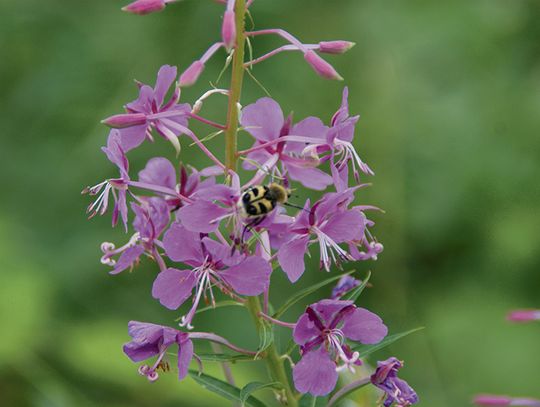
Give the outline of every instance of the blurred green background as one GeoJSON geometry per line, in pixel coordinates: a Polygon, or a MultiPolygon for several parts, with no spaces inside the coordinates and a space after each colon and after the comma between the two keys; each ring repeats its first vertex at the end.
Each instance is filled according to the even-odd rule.
{"type": "MultiPolygon", "coordinates": [[[[347,267],[373,271],[373,288],[364,293],[360,303],[381,315],[393,333],[423,325],[426,329],[375,355],[381,359],[393,355],[407,361],[402,375],[418,390],[422,406],[466,406],[477,391],[540,397],[540,326],[509,324],[503,318],[509,308],[539,306],[540,266],[540,114],[540,4],[533,0],[378,1],[374,0],[256,0],[252,9],[257,28],[282,26],[306,42],[333,39],[354,40],[358,45],[344,56],[328,58],[344,77],[351,93],[351,112],[361,114],[356,137],[357,148],[376,172],[372,188],[359,194],[363,202],[380,205],[387,213],[375,215],[377,236],[386,248],[379,261],[347,267]]],[[[110,230],[110,216],[87,221],[84,211],[89,200],[78,191],[116,173],[99,149],[106,142],[107,130],[98,121],[120,111],[123,104],[137,97],[132,78],[153,84],[158,67],[168,63],[184,69],[218,38],[223,7],[208,0],[189,0],[169,6],[165,12],[143,17],[120,13],[123,1],[0,0],[0,173],[3,194],[0,203],[0,404],[7,407],[42,406],[187,406],[230,405],[198,387],[190,378],[179,384],[172,373],[152,385],[136,374],[136,367],[120,351],[127,339],[127,322],[133,319],[173,325],[177,314],[161,307],[149,294],[156,268],[146,261],[134,272],[111,277],[99,262],[99,244],[105,240],[122,243],[129,238],[118,229],[110,230]]],[[[287,111],[294,110],[296,119],[315,114],[327,121],[338,106],[343,84],[319,79],[297,54],[287,54],[255,66],[254,74],[287,111]]],[[[247,315],[240,309],[222,309],[202,315],[197,329],[210,329],[244,346],[255,347],[257,341],[247,315]]],[[[131,168],[138,172],[150,156],[161,155],[174,159],[173,149],[160,139],[131,154],[131,168]]],[[[225,55],[221,52],[210,64],[198,84],[184,92],[182,100],[192,102],[216,79],[225,55]]],[[[253,363],[234,367],[239,385],[264,376],[264,368],[253,363]]],[[[273,301],[277,304],[297,289],[276,273],[273,301]]],[[[203,110],[207,116],[223,121],[225,100],[217,97],[203,110]]],[[[243,102],[248,104],[265,95],[253,81],[246,77],[243,102]]],[[[198,166],[206,164],[198,151],[184,143],[183,157],[198,166]]],[[[270,37],[253,42],[257,55],[282,43],[270,37]]],[[[327,276],[312,270],[298,283],[305,286],[327,276]]],[[[300,305],[283,317],[293,321],[302,310],[300,305]]],[[[207,372],[220,375],[219,366],[206,363],[207,372]]],[[[221,140],[215,138],[209,145],[221,152],[221,140]]],[[[209,130],[194,126],[203,136],[209,130]]]]}

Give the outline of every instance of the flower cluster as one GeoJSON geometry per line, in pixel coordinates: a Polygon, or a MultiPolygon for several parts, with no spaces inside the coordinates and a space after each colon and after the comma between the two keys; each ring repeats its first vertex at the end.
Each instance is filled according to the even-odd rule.
{"type": "MultiPolygon", "coordinates": [[[[128,232],[130,221],[134,232],[120,248],[109,242],[102,243],[102,263],[111,267],[111,275],[134,269],[143,256],[155,261],[159,268],[151,289],[152,297],[169,310],[180,310],[180,330],[153,324],[133,321],[129,323],[130,342],[123,347],[126,355],[136,363],[156,356],[154,365],[142,365],[138,371],[152,382],[158,378],[158,370],[169,371],[167,352],[172,346],[178,347],[178,377],[185,378],[192,358],[200,363],[191,340],[199,339],[217,342],[245,355],[268,357],[265,353],[245,350],[212,333],[193,331],[201,304],[215,306],[222,296],[249,308],[253,297],[262,296],[265,304],[253,315],[265,324],[283,325],[293,329],[292,335],[301,356],[292,371],[296,391],[317,396],[327,395],[337,386],[339,370],[351,370],[362,363],[354,346],[380,343],[388,332],[380,317],[365,309],[356,307],[353,300],[339,299],[361,283],[352,277],[343,277],[329,299],[324,299],[307,307],[295,324],[285,323],[269,315],[269,289],[273,272],[284,272],[291,283],[297,283],[306,271],[305,257],[314,251],[319,251],[320,269],[329,272],[350,262],[375,260],[384,248],[371,234],[374,223],[367,215],[377,207],[353,203],[365,184],[359,180],[374,173],[360,157],[353,142],[359,116],[350,116],[347,87],[335,112],[326,119],[310,116],[298,121],[284,112],[276,100],[266,96],[241,108],[234,80],[256,64],[284,51],[298,51],[318,75],[330,79],[341,79],[336,70],[318,54],[341,54],[355,45],[347,41],[325,41],[306,45],[284,30],[270,29],[250,32],[237,25],[252,2],[226,0],[220,39],[179,76],[174,66],[160,67],[154,87],[138,82],[138,98],[124,106],[125,111],[102,120],[111,129],[103,153],[119,170],[119,177],[107,179],[83,191],[98,198],[87,208],[90,216],[105,214],[113,201],[112,218],[113,227],[120,220],[128,232]],[[278,35],[288,43],[254,60],[233,63],[231,89],[210,89],[191,105],[180,101],[182,87],[194,84],[202,74],[207,61],[222,48],[234,59],[243,54],[244,39],[261,35],[278,35]],[[207,167],[197,169],[187,163],[177,165],[164,157],[152,157],[136,175],[131,171],[127,154],[147,141],[154,142],[157,136],[171,143],[177,156],[181,154],[182,141],[187,138],[208,157],[207,167]],[[252,147],[236,152],[224,162],[191,129],[191,121],[199,121],[224,135],[226,146],[232,146],[240,129],[253,139],[252,147]],[[204,100],[216,94],[228,95],[227,124],[217,123],[200,115],[204,100]],[[289,203],[292,187],[323,191],[322,197],[312,203],[309,199],[302,205],[289,203]],[[243,159],[242,172],[236,170],[235,159],[243,159]]],[[[415,392],[395,375],[401,363],[394,359],[380,363],[371,382],[387,393],[385,406],[414,404],[417,400],[415,392]]],[[[123,10],[142,15],[161,10],[173,0],[137,0],[123,10]]],[[[289,389],[285,397],[292,406],[295,392],[289,389]]],[[[277,368],[285,369],[280,359],[277,368]]]]}

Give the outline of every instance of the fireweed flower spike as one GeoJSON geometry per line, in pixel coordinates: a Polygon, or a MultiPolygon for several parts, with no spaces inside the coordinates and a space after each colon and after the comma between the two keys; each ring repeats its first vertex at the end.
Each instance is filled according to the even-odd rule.
{"type": "Polygon", "coordinates": [[[335,387],[338,377],[337,371],[346,368],[354,371],[354,365],[361,365],[358,352],[353,352],[345,342],[346,339],[364,344],[375,344],[381,341],[387,334],[387,328],[378,316],[365,309],[356,307],[352,301],[322,300],[317,303],[310,305],[297,321],[293,334],[294,341],[299,345],[302,358],[295,366],[293,370],[293,375],[295,386],[300,393],[310,393],[315,396],[321,396],[330,393],[335,387]]]}
{"type": "MultiPolygon", "coordinates": [[[[113,200],[112,220],[114,226],[121,218],[127,232],[128,222],[132,230],[126,243],[117,248],[111,243],[102,243],[102,263],[112,267],[111,275],[133,269],[143,257],[155,261],[159,268],[151,290],[152,296],[171,311],[182,307],[180,326],[190,329],[186,332],[165,326],[133,321],[129,323],[130,342],[125,344],[124,353],[137,363],[154,357],[154,362],[141,365],[138,372],[152,381],[171,369],[167,360],[173,353],[180,380],[186,376],[191,361],[202,362],[195,352],[194,339],[202,339],[219,343],[236,352],[264,362],[270,371],[270,380],[279,382],[283,390],[276,392],[279,404],[298,407],[298,392],[324,396],[333,390],[338,380],[338,370],[352,370],[361,363],[352,343],[377,344],[387,335],[387,328],[378,316],[339,298],[361,283],[350,276],[342,278],[332,292],[332,297],[310,305],[294,325],[278,318],[296,297],[291,298],[278,308],[270,302],[270,280],[273,268],[281,268],[291,282],[296,283],[305,270],[304,260],[311,246],[319,246],[321,269],[328,271],[346,261],[376,259],[383,247],[369,232],[374,223],[365,214],[377,207],[354,204],[356,191],[369,184],[360,184],[360,173],[374,174],[353,147],[353,137],[358,117],[349,115],[348,90],[344,89],[341,105],[328,123],[312,115],[295,122],[292,115],[285,115],[278,102],[268,97],[253,101],[242,100],[244,76],[253,65],[285,51],[299,52],[318,75],[330,79],[343,79],[321,55],[345,53],[353,46],[352,42],[340,40],[305,44],[283,29],[269,29],[247,32],[245,23],[252,0],[216,0],[224,11],[222,20],[207,25],[215,28],[216,37],[200,58],[190,62],[178,77],[176,67],[165,65],[160,67],[154,87],[138,82],[139,94],[136,100],[125,105],[125,111],[102,121],[111,128],[104,152],[121,174],[84,190],[98,198],[87,208],[91,216],[105,213],[113,200]],[[212,333],[191,331],[196,312],[201,302],[217,307],[220,297],[230,297],[235,304],[246,308],[254,321],[261,346],[258,352],[241,349],[212,333]],[[182,139],[189,137],[212,162],[209,168],[193,168],[183,155],[181,164],[163,157],[149,156],[144,167],[131,174],[126,154],[142,145],[145,140],[153,141],[156,134],[172,143],[178,156],[182,139]],[[232,75],[227,89],[205,89],[193,105],[180,102],[181,88],[194,84],[201,76],[209,59],[218,56],[222,48],[226,50],[227,66],[232,75]],[[292,349],[283,354],[272,338],[273,325],[294,329],[293,338],[301,357],[292,370],[292,382],[285,362],[292,349]],[[221,124],[199,115],[205,100],[213,94],[227,95],[226,122],[221,124]],[[246,60],[252,45],[251,39],[260,35],[278,35],[286,41],[283,45],[255,59],[246,60]],[[295,208],[298,197],[287,202],[283,197],[301,186],[326,193],[312,205],[310,199],[295,208]],[[205,140],[199,139],[189,127],[190,118],[214,128],[205,140]],[[203,142],[215,136],[223,136],[225,147],[215,153],[203,142]],[[238,152],[239,134],[254,139],[250,148],[238,152]],[[240,160],[249,174],[237,173],[240,160]],[[349,172],[353,172],[356,183],[349,183],[349,172]]],[[[402,362],[392,359],[380,363],[370,382],[386,391],[385,407],[395,402],[402,407],[417,401],[416,393],[395,375],[402,362]]],[[[145,14],[162,10],[175,0],[131,0],[124,10],[136,14],[145,14]]],[[[352,387],[345,386],[334,393],[333,400],[341,400],[352,387]]],[[[224,374],[230,386],[237,387],[229,371],[224,374]]],[[[371,378],[365,377],[350,385],[369,384],[371,378]]]]}
{"type": "Polygon", "coordinates": [[[414,390],[409,386],[407,382],[397,377],[398,371],[404,364],[393,356],[385,361],[378,362],[376,371],[371,377],[372,384],[385,392],[385,396],[384,407],[390,407],[394,402],[396,407],[406,407],[418,402],[418,397],[414,390]]]}
{"type": "Polygon", "coordinates": [[[186,326],[191,329],[191,323],[201,298],[209,293],[209,301],[215,305],[212,287],[217,287],[225,293],[252,296],[261,294],[268,288],[271,268],[268,262],[257,256],[247,256],[237,253],[232,255],[230,247],[194,232],[190,232],[178,223],[174,223],[164,236],[163,245],[167,256],[172,260],[189,265],[193,269],[181,270],[170,268],[161,272],[154,282],[152,292],[153,297],[159,300],[161,304],[170,309],[177,309],[191,296],[193,289],[195,292],[192,307],[182,319],[181,326],[186,326]]]}
{"type": "Polygon", "coordinates": [[[536,399],[528,398],[514,398],[506,396],[494,395],[479,395],[474,398],[473,403],[479,406],[512,406],[535,407],[540,407],[540,400],[536,399]]]}

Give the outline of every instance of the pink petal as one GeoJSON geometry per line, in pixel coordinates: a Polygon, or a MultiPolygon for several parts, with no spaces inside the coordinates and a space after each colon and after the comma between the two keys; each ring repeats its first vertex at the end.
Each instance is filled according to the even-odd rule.
{"type": "Polygon", "coordinates": [[[301,316],[297,322],[295,328],[293,332],[293,337],[295,342],[300,345],[304,344],[321,333],[320,331],[310,319],[308,315],[305,313],[301,315],[301,316]]]}
{"type": "Polygon", "coordinates": [[[358,341],[364,344],[375,344],[379,342],[387,335],[388,331],[381,318],[375,314],[363,308],[358,308],[351,314],[347,315],[344,319],[344,324],[341,329],[346,337],[354,341],[358,341]]]}
{"type": "Polygon", "coordinates": [[[317,350],[311,351],[304,354],[302,358],[295,366],[293,370],[293,377],[295,386],[298,391],[302,393],[310,393],[315,396],[322,396],[331,392],[335,387],[337,382],[338,376],[335,363],[331,361],[329,356],[323,345],[317,350]]]}
{"type": "Polygon", "coordinates": [[[174,190],[176,186],[176,172],[174,167],[169,160],[163,157],[155,157],[148,161],[144,169],[140,171],[138,175],[140,181],[154,185],[162,186],[170,188],[174,190]]]}
{"type": "Polygon", "coordinates": [[[178,376],[179,380],[183,379],[188,373],[189,365],[193,356],[193,344],[191,340],[187,339],[187,340],[180,343],[179,342],[178,361],[178,376]]]}
{"type": "Polygon", "coordinates": [[[282,269],[287,275],[290,281],[294,283],[299,279],[305,270],[304,255],[306,254],[309,237],[302,235],[301,237],[291,240],[287,243],[283,244],[278,252],[278,260],[282,269]]]}
{"type": "MultiPolygon", "coordinates": [[[[290,135],[301,136],[311,138],[313,143],[326,143],[326,134],[328,129],[318,117],[308,117],[307,118],[299,122],[293,126],[290,132],[290,135]]],[[[288,141],[286,144],[286,151],[299,153],[303,151],[307,143],[295,142],[288,141]]]]}
{"type": "Polygon", "coordinates": [[[179,223],[175,221],[164,235],[163,242],[164,248],[167,255],[171,260],[192,265],[200,265],[204,260],[201,247],[199,234],[194,232],[189,231],[179,223]]]}
{"type": "Polygon", "coordinates": [[[109,273],[110,274],[115,275],[135,265],[135,264],[139,259],[140,255],[144,252],[144,247],[137,245],[127,249],[122,253],[115,266],[114,270],[109,273]]]}
{"type": "Polygon", "coordinates": [[[172,268],[170,268],[159,273],[153,285],[152,291],[152,295],[154,298],[159,300],[162,305],[169,309],[174,310],[178,308],[190,297],[197,282],[195,274],[190,270],[179,270],[172,268]]]}
{"type": "Polygon", "coordinates": [[[247,106],[242,110],[241,123],[242,127],[255,138],[260,141],[269,141],[277,138],[280,134],[281,129],[284,123],[284,119],[282,111],[278,103],[270,98],[266,97],[260,99],[256,102],[247,106]]]}
{"type": "Polygon", "coordinates": [[[301,182],[305,187],[316,190],[324,190],[328,186],[333,183],[332,177],[319,169],[315,168],[295,166],[287,163],[287,170],[289,175],[291,179],[301,182]]]}
{"type": "Polygon", "coordinates": [[[238,294],[252,296],[258,295],[267,290],[269,284],[269,280],[272,270],[269,263],[260,257],[253,256],[247,258],[242,262],[223,271],[219,272],[219,276],[230,285],[238,294]]]}
{"type": "Polygon", "coordinates": [[[156,83],[154,87],[154,99],[158,107],[162,105],[166,94],[169,89],[175,80],[177,73],[177,67],[168,65],[163,65],[159,70],[157,77],[156,83]]]}
{"type": "Polygon", "coordinates": [[[344,212],[338,212],[328,220],[328,221],[321,229],[321,231],[329,236],[337,243],[346,242],[361,238],[363,236],[365,221],[364,216],[359,211],[352,210],[344,212]]]}
{"type": "Polygon", "coordinates": [[[178,218],[187,229],[195,232],[208,233],[213,232],[219,227],[219,221],[214,221],[217,219],[227,214],[229,210],[221,207],[210,202],[202,200],[200,200],[183,207],[178,210],[177,213],[178,218]]]}

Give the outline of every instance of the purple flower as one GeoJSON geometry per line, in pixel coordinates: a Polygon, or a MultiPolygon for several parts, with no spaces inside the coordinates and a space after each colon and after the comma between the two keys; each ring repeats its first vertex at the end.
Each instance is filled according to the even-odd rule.
{"type": "Polygon", "coordinates": [[[125,106],[127,113],[106,118],[103,123],[113,127],[120,127],[121,147],[126,152],[139,146],[146,138],[153,140],[152,129],[172,143],[178,153],[180,151],[179,136],[187,126],[189,114],[191,109],[189,104],[178,104],[181,92],[177,86],[168,101],[164,102],[165,96],[176,78],[177,68],[165,64],[159,70],[154,88],[147,85],[140,84],[139,98],[125,106]]]}
{"type": "Polygon", "coordinates": [[[130,180],[129,173],[129,163],[121,144],[121,138],[118,130],[111,130],[107,143],[107,147],[102,147],[102,150],[110,161],[117,166],[120,172],[120,178],[108,179],[92,187],[85,188],[81,193],[88,193],[93,196],[98,195],[95,201],[87,207],[87,213],[90,213],[90,218],[97,214],[102,215],[107,211],[111,192],[115,203],[113,208],[112,223],[114,227],[117,223],[120,214],[127,233],[128,211],[126,197],[128,186],[130,180]]]}
{"type": "Polygon", "coordinates": [[[292,126],[291,117],[285,120],[280,106],[273,99],[265,97],[260,99],[256,102],[247,106],[242,110],[241,123],[245,130],[255,138],[256,142],[254,146],[256,150],[248,154],[244,166],[247,170],[260,167],[263,174],[270,173],[278,175],[287,175],[292,179],[298,181],[308,188],[319,190],[324,190],[327,186],[332,184],[332,178],[327,174],[316,168],[320,161],[299,156],[307,142],[293,141],[294,139],[311,141],[313,137],[315,141],[325,135],[328,129],[317,117],[309,117],[292,126]],[[279,162],[281,166],[281,171],[275,166],[279,162]],[[249,161],[257,163],[256,167],[249,161]],[[267,145],[263,148],[257,148],[262,145],[267,145]]]}
{"type": "Polygon", "coordinates": [[[354,366],[361,364],[358,352],[353,352],[345,342],[346,339],[365,344],[374,344],[379,342],[387,335],[387,328],[378,316],[365,309],[356,307],[352,301],[322,300],[307,307],[305,313],[300,316],[293,333],[293,339],[299,345],[302,358],[295,366],[293,370],[293,377],[296,389],[302,393],[310,393],[315,396],[322,396],[331,392],[335,387],[338,377],[337,371],[346,368],[354,371],[354,366]]]}
{"type": "Polygon", "coordinates": [[[332,291],[331,299],[338,299],[346,293],[358,286],[363,282],[349,275],[344,275],[338,282],[332,291]]]}
{"type": "Polygon", "coordinates": [[[172,210],[182,207],[191,196],[200,188],[205,188],[214,185],[215,179],[212,177],[202,180],[199,172],[195,168],[190,168],[191,173],[188,172],[185,166],[180,166],[180,176],[177,184],[177,175],[174,167],[169,160],[163,157],[156,157],[149,160],[144,169],[139,172],[139,180],[142,185],[150,187],[154,186],[166,188],[167,193],[160,193],[172,210]],[[177,194],[172,196],[169,191],[175,192],[177,194]]]}
{"type": "Polygon", "coordinates": [[[165,353],[169,347],[175,344],[178,345],[178,376],[181,380],[187,375],[190,362],[193,356],[193,345],[188,334],[168,327],[147,323],[135,321],[130,321],[128,325],[128,331],[133,340],[123,346],[124,353],[134,362],[139,362],[150,358],[154,356],[158,356],[156,361],[152,367],[148,365],[143,365],[139,367],[139,373],[147,377],[149,381],[153,381],[157,380],[159,376],[156,370],[161,367],[164,370],[168,370],[168,365],[164,360],[165,353]]]}
{"type": "Polygon", "coordinates": [[[343,91],[342,102],[341,106],[331,119],[331,126],[327,132],[321,138],[318,134],[320,140],[308,146],[304,150],[304,154],[318,158],[319,154],[330,153],[332,175],[338,191],[348,187],[348,162],[352,163],[353,172],[356,179],[359,177],[358,170],[359,169],[366,174],[370,175],[374,174],[367,164],[363,162],[352,144],[356,124],[359,120],[359,116],[349,117],[348,94],[348,89],[346,86],[343,91]]]}
{"type": "Polygon", "coordinates": [[[117,274],[129,268],[133,268],[138,262],[141,255],[145,252],[154,257],[158,257],[159,255],[155,248],[154,244],[169,223],[170,215],[169,209],[167,204],[163,199],[156,197],[141,199],[140,204],[131,203],[131,207],[135,215],[133,226],[136,231],[127,244],[117,249],[112,243],[106,242],[102,244],[101,248],[104,254],[101,259],[101,263],[115,267],[109,274],[117,274]],[[121,253],[117,262],[111,257],[121,253]]]}
{"type": "Polygon", "coordinates": [[[159,300],[161,304],[170,309],[177,309],[194,293],[193,305],[189,311],[182,319],[181,326],[186,326],[191,329],[191,323],[200,300],[208,291],[210,303],[214,303],[213,287],[217,287],[229,295],[237,294],[251,296],[259,295],[268,288],[271,268],[268,262],[257,256],[246,256],[238,254],[231,254],[231,249],[229,245],[220,243],[194,232],[189,231],[179,223],[174,223],[164,236],[163,243],[166,254],[171,260],[189,265],[192,269],[179,270],[174,268],[166,269],[159,274],[154,282],[152,292],[153,297],[159,300]]]}
{"type": "Polygon", "coordinates": [[[304,258],[309,244],[313,242],[313,238],[319,243],[320,251],[320,266],[329,272],[332,261],[338,263],[355,259],[338,244],[346,242],[352,242],[359,239],[363,236],[365,224],[365,216],[360,211],[346,208],[353,198],[353,188],[342,192],[327,194],[310,208],[309,199],[304,208],[289,228],[290,239],[287,243],[282,245],[278,252],[278,260],[281,267],[292,282],[297,281],[305,270],[304,258]]]}
{"type": "Polygon", "coordinates": [[[384,403],[384,407],[389,407],[394,403],[396,403],[396,407],[406,407],[418,402],[418,397],[415,391],[409,386],[407,382],[397,377],[398,371],[404,364],[394,357],[392,357],[384,361],[377,362],[377,368],[375,372],[371,377],[372,384],[385,392],[386,397],[384,403]]]}
{"type": "Polygon", "coordinates": [[[474,398],[473,403],[480,406],[513,406],[536,407],[540,407],[540,400],[536,399],[528,398],[514,398],[506,396],[494,395],[479,395],[474,398]]]}

